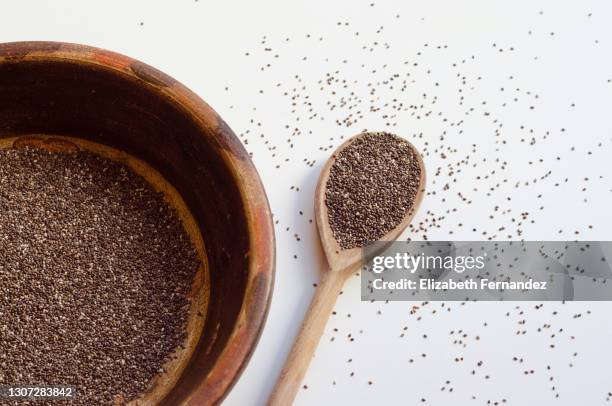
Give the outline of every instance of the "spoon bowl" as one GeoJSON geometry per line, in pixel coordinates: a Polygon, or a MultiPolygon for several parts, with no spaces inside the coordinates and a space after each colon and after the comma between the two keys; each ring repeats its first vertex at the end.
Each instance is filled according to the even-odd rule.
{"type": "MultiPolygon", "coordinates": [[[[342,249],[334,237],[332,230],[330,226],[327,206],[325,202],[325,193],[330,174],[331,169],[340,153],[358,139],[362,137],[365,133],[353,136],[347,140],[336,149],[323,168],[320,175],[315,193],[315,217],[318,229],[320,240],[331,271],[341,271],[348,268],[352,268],[361,261],[362,255],[363,247],[359,247],[348,249],[342,249]]],[[[421,155],[417,152],[416,156],[420,170],[419,187],[412,206],[405,214],[401,222],[381,238],[381,241],[387,241],[391,242],[397,239],[408,226],[421,203],[424,195],[424,186],[426,182],[426,178],[425,167],[421,155]]],[[[418,151],[412,144],[408,143],[411,149],[418,151]]]]}

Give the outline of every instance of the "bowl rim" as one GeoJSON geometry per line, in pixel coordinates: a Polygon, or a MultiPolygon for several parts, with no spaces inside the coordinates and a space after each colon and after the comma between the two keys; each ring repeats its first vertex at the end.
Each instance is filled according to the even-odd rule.
{"type": "Polygon", "coordinates": [[[86,67],[93,65],[140,82],[151,91],[160,93],[184,109],[197,123],[203,132],[215,134],[215,140],[219,145],[218,151],[232,175],[240,193],[249,234],[249,263],[246,289],[236,324],[219,357],[207,375],[203,376],[196,389],[190,394],[185,403],[190,405],[217,404],[222,401],[239,378],[255,349],[265,324],[271,301],[274,282],[276,249],[272,216],[267,197],[259,175],[246,150],[235,134],[217,113],[202,99],[178,81],[149,65],[121,54],[92,46],[62,42],[38,41],[0,43],[0,64],[24,61],[42,61],[72,63],[86,67]]]}

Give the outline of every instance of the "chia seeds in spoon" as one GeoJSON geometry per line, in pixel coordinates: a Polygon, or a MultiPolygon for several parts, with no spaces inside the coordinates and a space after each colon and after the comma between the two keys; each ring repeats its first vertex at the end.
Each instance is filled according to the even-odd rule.
{"type": "Polygon", "coordinates": [[[383,132],[372,132],[361,135],[338,154],[331,168],[325,191],[325,202],[328,212],[329,224],[335,238],[341,248],[348,249],[365,246],[369,242],[377,241],[399,224],[413,205],[419,189],[419,182],[421,171],[417,158],[417,153],[407,141],[395,135],[383,132]]]}

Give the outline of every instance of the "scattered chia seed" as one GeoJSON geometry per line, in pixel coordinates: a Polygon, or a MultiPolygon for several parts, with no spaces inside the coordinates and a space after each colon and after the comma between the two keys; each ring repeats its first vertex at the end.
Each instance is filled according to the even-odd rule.
{"type": "MultiPolygon", "coordinates": [[[[228,107],[240,138],[259,167],[277,174],[272,182],[300,195],[289,207],[279,203],[274,221],[279,234],[300,234],[301,241],[293,240],[296,267],[302,267],[313,280],[318,277],[309,254],[318,230],[298,214],[310,200],[313,176],[302,176],[300,184],[292,174],[315,167],[346,138],[343,134],[377,128],[401,134],[418,149],[428,167],[427,203],[408,227],[408,240],[538,240],[546,237],[551,224],[557,224],[550,236],[560,240],[606,240],[609,221],[605,207],[611,196],[610,165],[605,159],[612,145],[607,116],[599,113],[596,94],[610,95],[612,79],[606,69],[584,70],[568,63],[559,68],[555,62],[577,52],[591,66],[600,66],[604,42],[592,34],[606,32],[605,20],[578,5],[570,19],[536,8],[525,8],[520,14],[535,17],[511,22],[511,36],[484,31],[472,42],[445,32],[447,19],[430,9],[431,14],[403,10],[398,4],[378,4],[371,10],[368,3],[356,3],[350,15],[330,10],[330,20],[309,33],[295,28],[285,32],[270,32],[253,41],[245,53],[242,75],[257,77],[246,90],[243,81],[226,84],[232,93],[228,107]],[[570,77],[581,77],[584,93],[577,92],[555,76],[540,73],[559,70],[570,77]],[[602,131],[585,131],[571,123],[600,123],[602,131]],[[572,20],[577,28],[568,36],[567,21],[572,20]],[[407,43],[401,33],[424,40],[407,43]],[[576,216],[559,216],[560,208],[576,216]],[[484,37],[491,46],[482,46],[484,37]],[[551,116],[550,103],[556,103],[551,116]]],[[[332,334],[327,345],[337,363],[354,355],[354,361],[342,376],[371,376],[370,365],[378,363],[378,353],[369,352],[377,330],[410,323],[410,330],[397,332],[408,348],[385,337],[383,346],[410,351],[405,366],[413,369],[412,384],[421,390],[400,400],[405,403],[462,404],[497,405],[521,403],[508,388],[508,381],[521,386],[524,378],[550,394],[550,398],[571,404],[575,398],[565,399],[560,381],[573,382],[589,376],[574,363],[573,348],[592,344],[599,335],[573,335],[588,328],[583,317],[571,317],[579,303],[546,303],[547,311],[515,309],[505,302],[492,312],[489,304],[423,302],[415,306],[406,303],[372,302],[370,311],[354,313],[350,320],[344,311],[333,311],[330,327],[332,334]],[[439,367],[455,376],[452,394],[447,383],[443,399],[419,370],[439,367]],[[429,354],[430,341],[438,339],[439,326],[457,321],[448,342],[429,354]],[[371,336],[347,349],[347,336],[362,326],[371,336]],[[494,400],[474,385],[464,382],[466,375],[498,393],[494,400]],[[514,353],[527,336],[536,352],[514,353]],[[371,314],[380,314],[380,323],[372,324],[371,314]],[[492,342],[499,343],[494,353],[486,346],[492,342]],[[476,362],[485,355],[483,367],[475,368],[476,362]],[[524,361],[506,364],[515,355],[524,361]],[[515,329],[515,315],[522,323],[515,329]],[[428,340],[418,340],[426,332],[428,340]]],[[[335,393],[318,387],[318,378],[309,382],[302,401],[314,403],[322,391],[338,400],[349,391],[358,399],[363,391],[350,380],[337,379],[338,370],[324,361],[315,368],[336,382],[335,393]]],[[[503,27],[515,16],[486,12],[487,23],[500,22],[503,27]]],[[[610,387],[595,389],[612,402],[610,387]]],[[[588,362],[608,364],[604,356],[590,358],[588,362]]],[[[382,370],[374,381],[388,378],[382,370]]],[[[339,308],[348,305],[341,297],[339,308]]]]}
{"type": "Polygon", "coordinates": [[[325,201],[328,211],[329,223],[335,238],[342,249],[349,249],[363,246],[369,242],[376,241],[398,225],[412,206],[418,191],[421,172],[418,162],[416,152],[408,142],[397,136],[383,132],[365,133],[340,152],[332,165],[326,187],[325,201]]]}
{"type": "Polygon", "coordinates": [[[55,153],[29,148],[0,150],[0,336],[0,384],[67,384],[76,386],[78,396],[71,404],[85,405],[120,404],[134,399],[149,389],[150,382],[186,338],[186,323],[191,300],[186,297],[200,261],[177,214],[146,181],[123,165],[87,152],[55,153]]]}

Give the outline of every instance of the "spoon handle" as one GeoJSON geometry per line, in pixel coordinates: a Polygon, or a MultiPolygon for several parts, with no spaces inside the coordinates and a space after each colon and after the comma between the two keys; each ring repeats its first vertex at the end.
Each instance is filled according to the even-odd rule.
{"type": "Polygon", "coordinates": [[[303,322],[300,330],[271,395],[268,402],[268,406],[288,406],[292,404],[316,349],[339,294],[350,272],[344,271],[328,271],[324,272],[303,322]]]}

